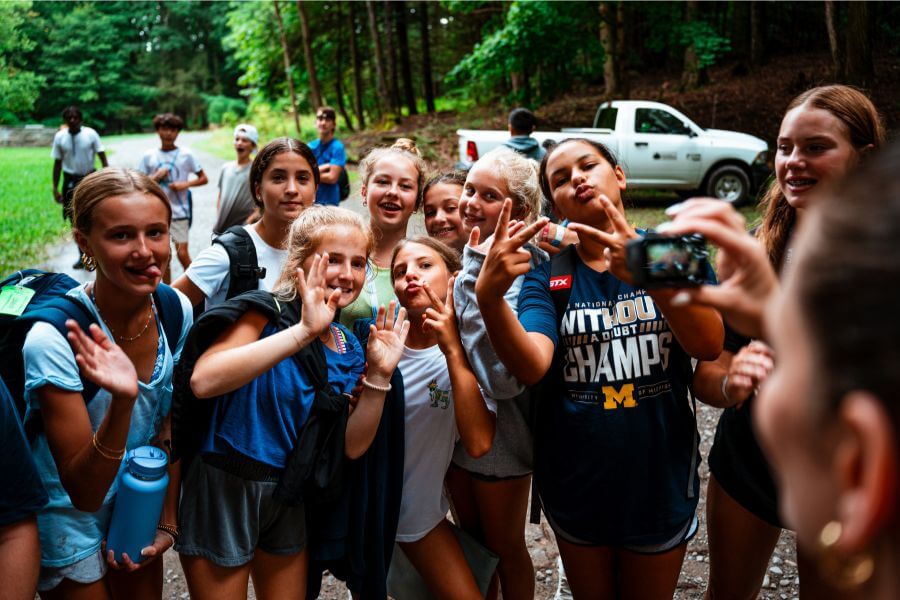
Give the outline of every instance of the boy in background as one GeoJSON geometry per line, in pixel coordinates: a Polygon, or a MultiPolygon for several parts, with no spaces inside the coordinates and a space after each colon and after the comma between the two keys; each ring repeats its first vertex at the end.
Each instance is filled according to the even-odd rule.
{"type": "MultiPolygon", "coordinates": [[[[175,142],[184,124],[181,118],[171,113],[165,113],[154,116],[153,123],[160,140],[160,148],[148,150],[141,159],[138,169],[159,183],[165,191],[171,203],[172,219],[170,230],[170,237],[175,246],[176,254],[181,265],[186,270],[191,262],[188,244],[191,218],[190,187],[201,186],[208,183],[208,179],[201,166],[188,148],[176,146],[175,142]],[[188,180],[191,173],[197,175],[196,179],[188,180]]],[[[170,271],[168,266],[164,277],[165,283],[170,281],[170,271]]]]}
{"type": "Polygon", "coordinates": [[[508,118],[508,129],[511,137],[503,145],[533,160],[540,162],[547,152],[531,135],[536,128],[537,120],[535,116],[530,110],[523,108],[518,108],[511,111],[508,118]]]}
{"type": "Polygon", "coordinates": [[[236,160],[223,165],[218,181],[217,218],[213,228],[213,233],[218,236],[233,225],[246,224],[258,213],[249,184],[249,175],[252,154],[257,150],[259,136],[255,127],[248,124],[240,124],[234,130],[234,147],[236,154],[236,160]]]}
{"type": "Polygon", "coordinates": [[[346,164],[346,154],[344,146],[341,141],[335,138],[336,122],[336,113],[333,108],[325,106],[318,108],[316,116],[316,125],[319,135],[318,139],[311,141],[308,145],[313,152],[318,164],[320,175],[320,181],[317,191],[315,204],[339,206],[340,200],[339,178],[346,164]]]}

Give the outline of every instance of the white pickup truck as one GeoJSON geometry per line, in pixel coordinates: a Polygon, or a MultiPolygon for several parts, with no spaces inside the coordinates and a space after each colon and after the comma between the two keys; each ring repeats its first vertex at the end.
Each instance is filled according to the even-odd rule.
{"type": "MultiPolygon", "coordinates": [[[[767,142],[748,134],[716,129],[703,129],[673,107],[658,102],[630,100],[604,102],[597,109],[592,128],[565,128],[560,131],[535,131],[532,136],[542,144],[548,140],[559,142],[567,138],[582,137],[603,143],[615,154],[626,172],[629,189],[651,188],[675,190],[684,195],[695,193],[716,197],[735,204],[743,202],[763,183],[771,172],[767,162],[767,142]]],[[[460,129],[458,133],[461,167],[468,167],[484,154],[509,138],[508,131],[469,130],[460,129]]]]}

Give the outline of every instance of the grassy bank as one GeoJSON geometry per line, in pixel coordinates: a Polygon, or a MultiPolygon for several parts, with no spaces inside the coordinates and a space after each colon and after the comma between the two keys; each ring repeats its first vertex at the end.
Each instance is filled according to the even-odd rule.
{"type": "Polygon", "coordinates": [[[45,249],[48,244],[59,240],[69,228],[61,215],[61,207],[53,201],[51,190],[52,174],[52,163],[48,148],[36,148],[0,148],[0,273],[4,276],[14,270],[39,264],[45,259],[45,249]]]}

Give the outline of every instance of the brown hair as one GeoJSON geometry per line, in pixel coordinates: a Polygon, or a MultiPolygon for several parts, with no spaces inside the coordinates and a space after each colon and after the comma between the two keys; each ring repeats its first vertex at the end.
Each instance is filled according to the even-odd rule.
{"type": "Polygon", "coordinates": [[[410,244],[417,244],[425,246],[431,249],[442,259],[450,273],[454,273],[461,269],[461,260],[458,252],[445,244],[433,238],[426,236],[415,236],[400,241],[394,248],[391,257],[390,267],[391,279],[393,283],[394,278],[393,273],[395,260],[400,250],[410,244]]]}
{"type": "Polygon", "coordinates": [[[271,141],[260,150],[254,159],[250,169],[249,180],[250,191],[257,206],[263,209],[263,203],[256,190],[261,184],[263,176],[272,161],[277,155],[287,152],[293,152],[306,160],[312,170],[315,184],[317,188],[320,182],[320,173],[316,158],[311,149],[301,141],[287,137],[280,137],[271,141]]]}
{"type": "Polygon", "coordinates": [[[336,113],[335,109],[329,106],[321,106],[316,111],[317,115],[323,115],[328,119],[334,121],[336,120],[336,113]]]}
{"type": "Polygon", "coordinates": [[[156,115],[152,120],[155,129],[158,130],[163,127],[170,127],[179,130],[179,131],[184,128],[184,122],[182,118],[172,113],[162,113],[156,115]]]}
{"type": "MultiPolygon", "coordinates": [[[[803,105],[828,111],[847,127],[850,142],[857,151],[871,145],[878,149],[885,143],[885,134],[882,122],[877,110],[869,98],[858,89],[844,85],[830,85],[810,89],[794,98],[786,108],[785,113],[803,105]]],[[[777,181],[773,179],[760,202],[760,209],[764,216],[756,236],[765,247],[771,263],[778,271],[782,268],[789,237],[796,222],[796,209],[789,204],[777,181]]]]}
{"type": "Polygon", "coordinates": [[[539,168],[539,178],[540,188],[545,198],[553,208],[554,204],[547,171],[548,160],[560,147],[572,143],[581,143],[586,144],[592,147],[614,168],[619,165],[615,156],[609,148],[602,143],[584,138],[569,138],[559,143],[554,145],[548,149],[541,162],[539,168]]]}
{"type": "Polygon", "coordinates": [[[314,205],[304,210],[292,223],[288,236],[287,246],[288,254],[282,271],[273,288],[273,293],[284,301],[292,301],[296,296],[296,270],[314,253],[321,243],[324,236],[331,227],[340,226],[356,227],[366,241],[366,260],[374,249],[374,237],[361,215],[347,209],[331,206],[314,205]]]}
{"type": "Polygon", "coordinates": [[[418,149],[414,140],[407,138],[399,138],[391,147],[377,147],[368,152],[359,164],[360,179],[363,185],[367,185],[376,164],[382,159],[391,155],[403,156],[412,163],[417,172],[417,194],[415,206],[415,210],[419,210],[423,198],[425,174],[427,166],[418,149]]]}
{"type": "Polygon", "coordinates": [[[422,194],[423,202],[425,197],[430,189],[435,186],[444,184],[455,185],[462,187],[465,185],[466,173],[460,170],[453,170],[448,172],[435,174],[429,177],[424,185],[422,194]]]}
{"type": "Polygon", "coordinates": [[[168,214],[167,222],[171,222],[171,208],[169,199],[160,186],[146,175],[138,171],[121,167],[107,167],[86,176],[75,188],[72,202],[73,222],[73,227],[86,236],[90,233],[94,214],[100,204],[108,198],[137,192],[151,195],[159,199],[165,207],[168,214]]]}
{"type": "Polygon", "coordinates": [[[803,322],[807,325],[821,395],[828,399],[832,410],[837,408],[844,395],[853,390],[868,390],[878,397],[893,417],[895,430],[900,414],[897,391],[900,386],[900,343],[900,319],[894,318],[893,312],[900,303],[900,197],[900,181],[895,174],[900,160],[900,145],[894,145],[869,159],[831,194],[816,205],[811,212],[812,227],[806,228],[796,264],[791,275],[803,322]]]}

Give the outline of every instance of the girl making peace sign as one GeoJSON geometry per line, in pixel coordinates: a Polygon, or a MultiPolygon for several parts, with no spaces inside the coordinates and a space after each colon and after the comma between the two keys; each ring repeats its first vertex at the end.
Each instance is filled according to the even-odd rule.
{"type": "Polygon", "coordinates": [[[529,226],[509,227],[510,202],[506,204],[475,289],[485,324],[498,355],[514,375],[528,385],[547,384],[539,401],[536,432],[535,476],[544,510],[554,532],[575,598],[672,598],[687,542],[696,530],[695,512],[699,491],[696,423],[686,394],[691,377],[691,358],[714,359],[722,349],[723,328],[720,316],[712,309],[674,305],[671,291],[649,291],[634,287],[624,261],[626,241],[640,236],[626,221],[621,196],[626,184],[624,173],[606,147],[580,138],[563,142],[547,154],[541,166],[541,187],[559,215],[570,220],[581,241],[554,260],[572,260],[572,276],[554,281],[553,290],[567,289],[569,295],[564,314],[557,314],[551,281],[551,262],[529,271],[528,256],[520,247],[544,226],[540,221],[529,226]],[[515,277],[527,272],[519,298],[518,318],[501,298],[515,277]]]}

